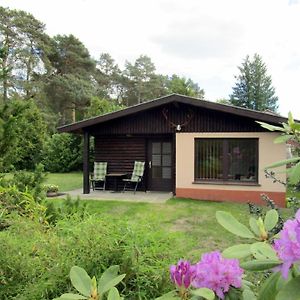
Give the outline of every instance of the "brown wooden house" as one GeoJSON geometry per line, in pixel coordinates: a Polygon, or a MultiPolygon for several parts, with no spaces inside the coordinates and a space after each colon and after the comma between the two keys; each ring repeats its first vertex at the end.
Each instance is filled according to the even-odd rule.
{"type": "Polygon", "coordinates": [[[202,100],[175,94],[167,96],[130,107],[123,110],[85,120],[68,125],[59,128],[59,132],[70,132],[84,135],[84,193],[89,193],[90,189],[89,175],[90,171],[89,162],[89,136],[95,136],[95,161],[108,161],[108,172],[122,172],[131,173],[135,160],[147,162],[143,182],[140,188],[152,191],[171,191],[178,197],[222,201],[229,201],[262,203],[260,195],[266,193],[281,206],[285,206],[285,187],[266,178],[263,171],[264,167],[276,161],[284,159],[286,155],[285,145],[272,143],[274,139],[279,133],[269,132],[254,121],[262,121],[272,124],[285,123],[286,119],[274,114],[260,112],[202,100]]]}

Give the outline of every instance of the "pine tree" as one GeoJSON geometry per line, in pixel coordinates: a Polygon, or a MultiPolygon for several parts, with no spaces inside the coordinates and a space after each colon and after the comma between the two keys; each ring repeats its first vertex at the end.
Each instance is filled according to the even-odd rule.
{"type": "Polygon", "coordinates": [[[265,64],[262,60],[261,56],[255,54],[252,61],[248,55],[245,59],[241,66],[238,68],[240,72],[239,76],[234,76],[237,80],[236,84],[230,97],[230,104],[237,106],[252,109],[260,111],[270,110],[276,112],[278,107],[277,103],[279,98],[275,95],[275,89],[272,85],[272,81],[271,76],[267,75],[267,69],[265,64]]]}

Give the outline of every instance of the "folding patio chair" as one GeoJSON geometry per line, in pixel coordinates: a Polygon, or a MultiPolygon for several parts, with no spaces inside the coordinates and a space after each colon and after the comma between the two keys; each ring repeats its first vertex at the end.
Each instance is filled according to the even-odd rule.
{"type": "Polygon", "coordinates": [[[143,177],[145,165],[145,162],[137,161],[135,161],[134,164],[134,168],[130,179],[123,179],[124,185],[123,191],[127,190],[131,190],[134,191],[134,195],[136,191],[139,183],[141,182],[143,177]],[[131,185],[135,187],[133,188],[129,188],[127,187],[131,185]]]}
{"type": "Polygon", "coordinates": [[[105,190],[106,179],[107,169],[107,162],[94,162],[94,170],[93,175],[91,179],[91,185],[93,190],[98,189],[105,190]],[[102,183],[102,186],[99,185],[102,183]]]}

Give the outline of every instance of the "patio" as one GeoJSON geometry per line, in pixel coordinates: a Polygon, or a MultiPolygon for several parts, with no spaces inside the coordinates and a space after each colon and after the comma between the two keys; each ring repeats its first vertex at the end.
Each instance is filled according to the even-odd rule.
{"type": "Polygon", "coordinates": [[[57,198],[65,198],[67,193],[73,198],[78,197],[85,200],[87,199],[103,201],[110,201],[112,200],[128,202],[137,202],[160,203],[165,203],[169,199],[173,197],[173,194],[170,192],[156,192],[152,191],[142,192],[139,191],[135,193],[135,195],[133,191],[120,192],[116,192],[99,190],[94,190],[96,191],[91,190],[89,194],[83,194],[82,189],[78,189],[66,192],[65,193],[57,198]]]}

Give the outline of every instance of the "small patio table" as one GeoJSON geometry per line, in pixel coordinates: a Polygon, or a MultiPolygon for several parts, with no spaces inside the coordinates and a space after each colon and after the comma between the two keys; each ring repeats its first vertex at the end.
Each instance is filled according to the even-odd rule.
{"type": "Polygon", "coordinates": [[[115,172],[117,173],[110,173],[106,174],[106,177],[111,178],[114,180],[114,190],[111,192],[117,192],[118,190],[118,181],[127,176],[127,173],[119,173],[115,172]]]}

